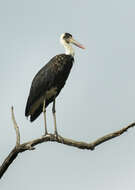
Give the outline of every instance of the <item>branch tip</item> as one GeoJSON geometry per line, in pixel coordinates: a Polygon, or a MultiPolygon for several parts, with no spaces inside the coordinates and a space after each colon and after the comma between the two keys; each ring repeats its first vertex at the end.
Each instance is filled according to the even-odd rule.
{"type": "Polygon", "coordinates": [[[16,146],[17,148],[20,144],[20,137],[19,126],[18,128],[17,123],[15,119],[14,113],[13,106],[11,107],[11,111],[12,119],[13,123],[16,134],[16,146]]]}

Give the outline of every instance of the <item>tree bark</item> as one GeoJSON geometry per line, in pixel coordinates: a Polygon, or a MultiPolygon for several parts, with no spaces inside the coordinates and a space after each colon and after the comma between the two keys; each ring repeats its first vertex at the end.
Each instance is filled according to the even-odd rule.
{"type": "Polygon", "coordinates": [[[135,122],[134,122],[127,126],[119,130],[112,133],[110,133],[104,136],[99,138],[96,140],[92,142],[87,143],[85,142],[77,141],[60,136],[57,137],[55,134],[48,134],[39,138],[35,139],[31,141],[26,142],[22,144],[20,144],[20,137],[19,126],[18,128],[14,115],[13,108],[13,106],[11,110],[12,114],[12,118],[14,126],[14,128],[16,132],[16,144],[12,151],[9,154],[0,167],[0,179],[7,170],[10,165],[15,160],[19,153],[26,152],[24,151],[30,150],[34,150],[36,145],[46,142],[50,141],[51,142],[55,142],[70,146],[72,146],[81,149],[94,150],[96,146],[97,146],[103,143],[121,135],[127,131],[129,129],[135,126],[135,122]]]}

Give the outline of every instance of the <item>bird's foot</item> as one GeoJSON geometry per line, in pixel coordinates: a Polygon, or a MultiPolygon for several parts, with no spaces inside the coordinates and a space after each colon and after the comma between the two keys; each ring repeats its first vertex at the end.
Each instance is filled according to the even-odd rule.
{"type": "Polygon", "coordinates": [[[46,137],[49,136],[48,132],[47,132],[43,135],[42,136],[42,137],[46,137]]]}
{"type": "Polygon", "coordinates": [[[59,136],[57,131],[55,131],[54,134],[55,137],[58,141],[58,136],[59,136]]]}
{"type": "Polygon", "coordinates": [[[56,140],[57,140],[63,143],[64,142],[62,137],[59,135],[57,131],[55,131],[55,135],[54,133],[56,140]]]}

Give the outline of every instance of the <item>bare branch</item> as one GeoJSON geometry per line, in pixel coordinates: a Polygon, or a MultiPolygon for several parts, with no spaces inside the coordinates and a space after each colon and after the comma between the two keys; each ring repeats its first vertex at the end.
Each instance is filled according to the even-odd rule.
{"type": "Polygon", "coordinates": [[[11,107],[11,111],[12,119],[13,123],[16,134],[16,146],[17,148],[20,144],[20,136],[19,127],[17,125],[14,114],[13,106],[11,107]]]}
{"type": "Polygon", "coordinates": [[[105,142],[121,135],[126,132],[129,128],[131,128],[135,126],[135,122],[119,130],[101,137],[94,141],[89,143],[78,141],[77,141],[60,136],[57,139],[55,135],[56,134],[49,134],[40,138],[30,141],[20,145],[21,151],[22,152],[28,150],[28,144],[30,144],[32,148],[33,147],[44,142],[49,142],[47,141],[55,142],[71,146],[81,149],[94,150],[96,146],[97,146],[105,142]]]}
{"type": "Polygon", "coordinates": [[[48,134],[37,139],[32,140],[22,144],[20,144],[20,136],[19,129],[15,120],[14,114],[13,111],[13,107],[12,109],[12,118],[14,125],[14,126],[16,133],[17,138],[16,145],[4,161],[2,165],[0,167],[0,178],[1,178],[8,168],[13,161],[14,161],[18,154],[28,150],[34,150],[36,145],[46,142],[50,141],[51,142],[55,142],[70,146],[72,146],[81,149],[94,150],[96,146],[97,146],[103,143],[121,135],[127,131],[129,129],[135,126],[135,122],[119,130],[101,137],[94,141],[89,143],[77,141],[59,136],[57,138],[55,134],[48,134]]]}
{"type": "Polygon", "coordinates": [[[15,159],[17,156],[19,152],[17,151],[16,146],[10,153],[4,161],[0,167],[0,179],[6,171],[10,165],[15,159]]]}

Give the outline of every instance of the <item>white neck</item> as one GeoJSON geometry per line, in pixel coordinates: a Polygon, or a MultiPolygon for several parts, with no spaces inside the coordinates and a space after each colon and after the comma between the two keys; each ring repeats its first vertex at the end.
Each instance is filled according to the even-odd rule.
{"type": "Polygon", "coordinates": [[[73,48],[72,48],[71,44],[67,43],[66,42],[65,40],[61,39],[61,42],[65,49],[65,53],[68,55],[70,55],[74,56],[75,53],[73,48]]]}

